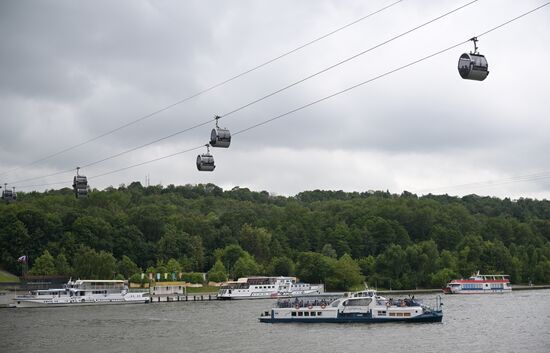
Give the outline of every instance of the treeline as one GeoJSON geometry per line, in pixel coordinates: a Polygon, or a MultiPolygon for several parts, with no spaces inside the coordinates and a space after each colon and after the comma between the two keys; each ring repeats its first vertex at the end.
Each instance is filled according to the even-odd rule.
{"type": "Polygon", "coordinates": [[[408,192],[399,195],[382,192],[347,193],[340,191],[307,191],[292,197],[274,196],[265,191],[253,192],[245,188],[224,190],[214,185],[156,186],[144,187],[135,181],[132,185],[92,192],[88,198],[76,200],[70,189],[19,194],[17,203],[0,205],[0,266],[15,273],[21,273],[20,255],[28,255],[32,274],[67,274],[82,278],[112,278],[118,275],[126,278],[139,272],[184,273],[207,272],[213,281],[254,274],[275,275],[295,275],[308,282],[323,282],[331,289],[348,289],[365,281],[376,287],[406,288],[442,286],[451,278],[471,275],[475,271],[510,274],[513,283],[550,283],[550,201],[500,199],[473,195],[460,198],[443,195],[418,197],[408,192]],[[46,270],[41,262],[45,255],[46,270]]]}

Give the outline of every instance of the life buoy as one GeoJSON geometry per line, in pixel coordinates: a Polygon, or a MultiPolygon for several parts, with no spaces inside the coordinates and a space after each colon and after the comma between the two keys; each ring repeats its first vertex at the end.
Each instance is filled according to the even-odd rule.
{"type": "Polygon", "coordinates": [[[307,307],[309,307],[307,308],[311,310],[313,307],[310,303],[307,307]]]}
{"type": "Polygon", "coordinates": [[[321,304],[320,308],[321,307],[323,309],[327,308],[326,307],[326,304],[321,304]]]}
{"type": "Polygon", "coordinates": [[[300,305],[298,304],[296,304],[295,307],[295,309],[298,309],[296,310],[300,309],[300,305]]]}

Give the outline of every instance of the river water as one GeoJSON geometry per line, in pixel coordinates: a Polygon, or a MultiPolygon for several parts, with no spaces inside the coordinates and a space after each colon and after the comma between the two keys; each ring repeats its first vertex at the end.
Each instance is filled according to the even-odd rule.
{"type": "Polygon", "coordinates": [[[439,352],[550,352],[550,290],[533,290],[494,295],[443,296],[444,316],[442,323],[407,324],[401,323],[373,324],[267,324],[258,322],[257,317],[273,304],[272,300],[185,302],[83,307],[0,309],[0,352],[238,352],[439,352]]]}

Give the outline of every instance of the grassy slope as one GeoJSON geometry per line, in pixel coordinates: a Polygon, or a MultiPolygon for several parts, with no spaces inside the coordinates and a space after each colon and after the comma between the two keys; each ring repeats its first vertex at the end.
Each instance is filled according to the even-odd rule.
{"type": "Polygon", "coordinates": [[[0,282],[19,282],[19,278],[18,277],[7,272],[2,270],[0,270],[0,282]]]}

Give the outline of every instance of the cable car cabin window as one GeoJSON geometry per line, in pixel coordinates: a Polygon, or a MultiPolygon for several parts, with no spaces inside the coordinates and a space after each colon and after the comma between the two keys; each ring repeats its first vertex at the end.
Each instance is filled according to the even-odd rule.
{"type": "Polygon", "coordinates": [[[87,189],[76,189],[75,194],[77,198],[83,198],[88,196],[87,194],[87,192],[88,194],[87,189]]]}
{"type": "Polygon", "coordinates": [[[458,68],[460,74],[463,78],[467,77],[467,76],[470,71],[470,59],[468,55],[467,54],[463,54],[459,59],[458,68]]]}

